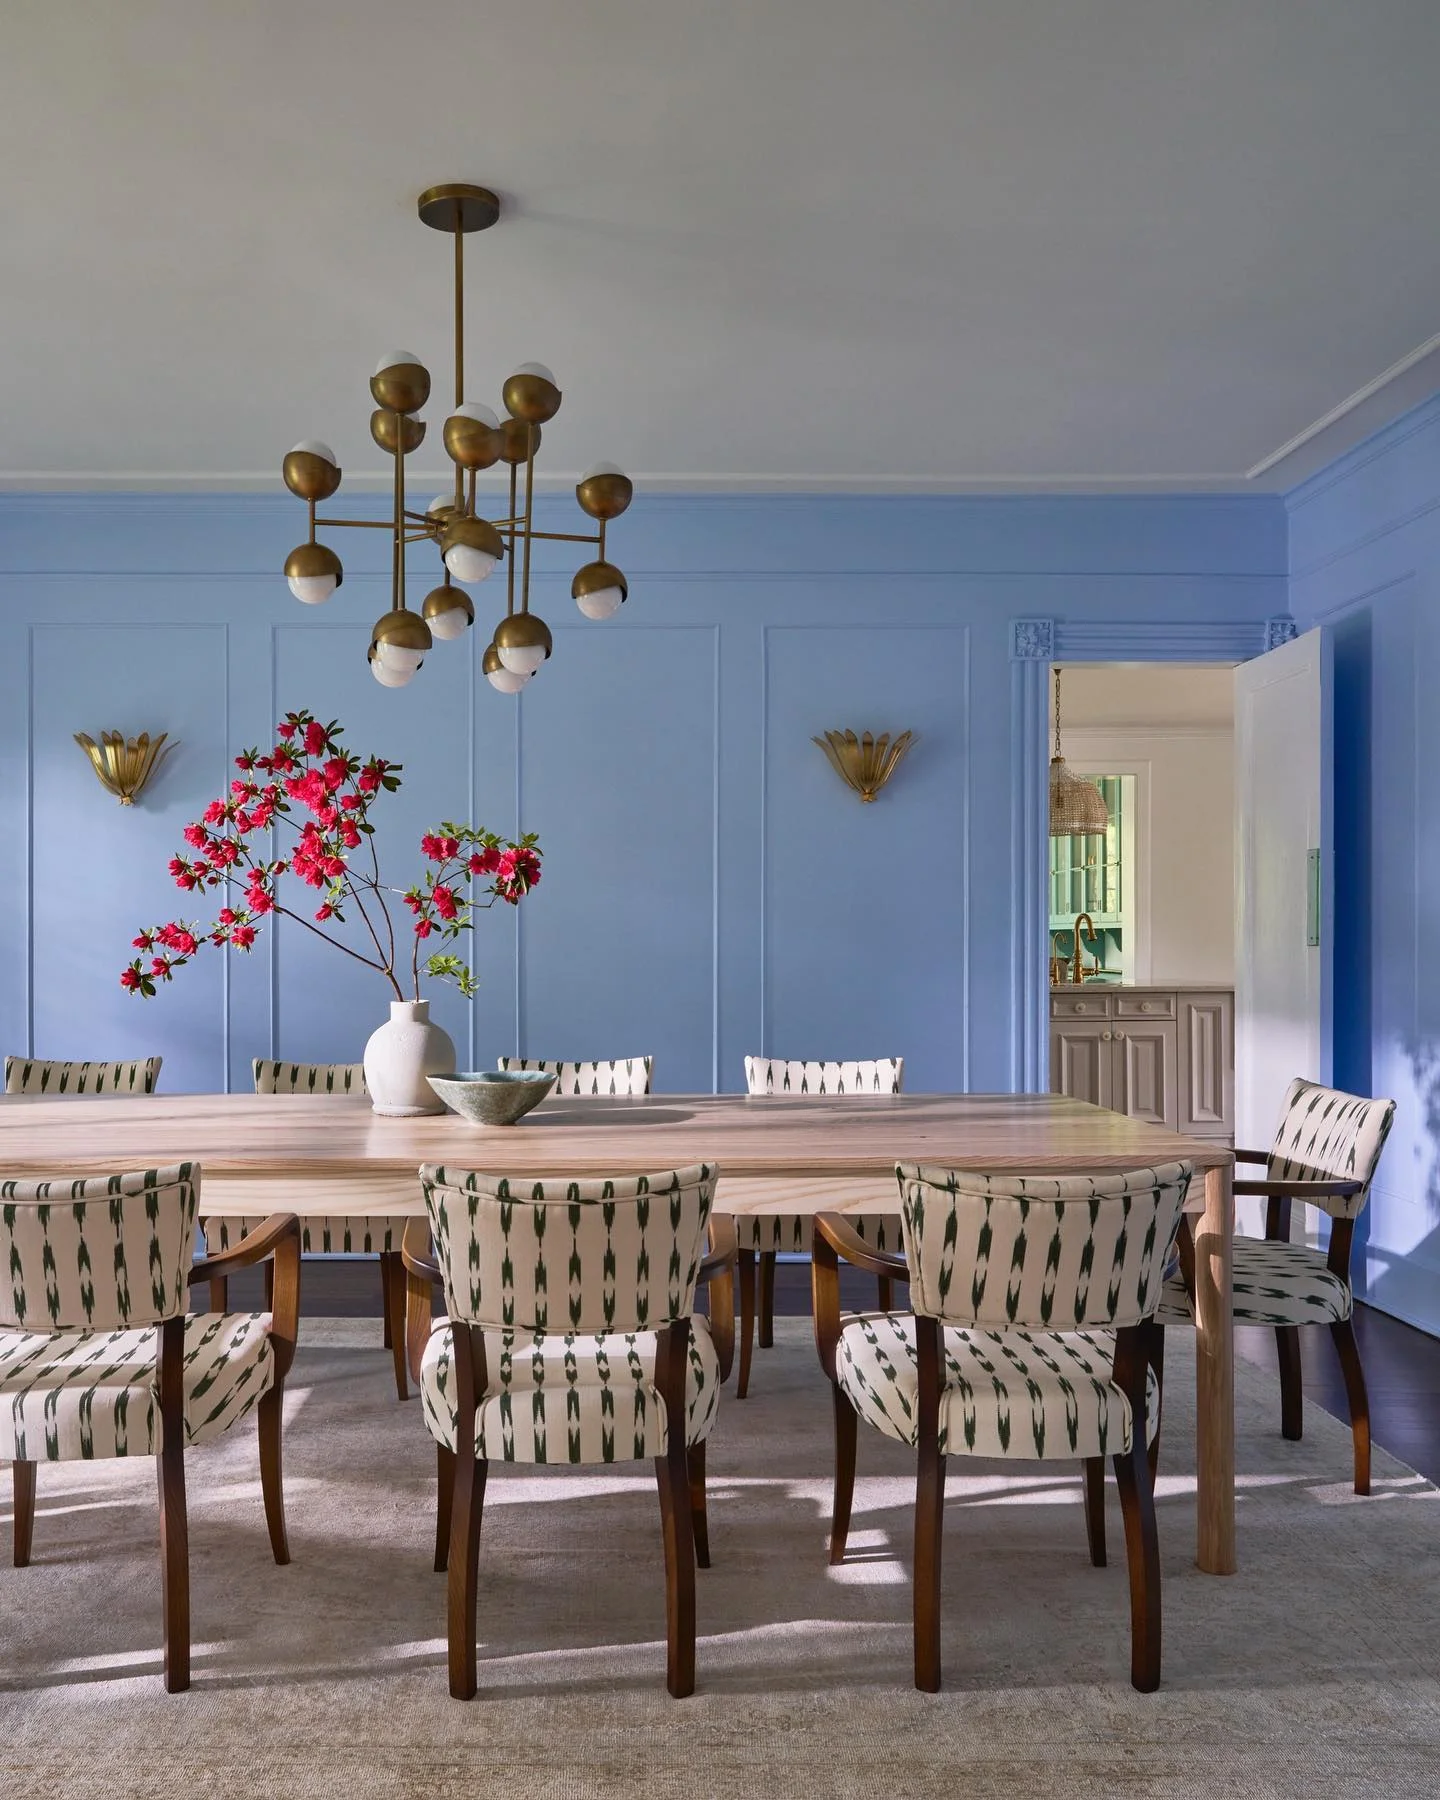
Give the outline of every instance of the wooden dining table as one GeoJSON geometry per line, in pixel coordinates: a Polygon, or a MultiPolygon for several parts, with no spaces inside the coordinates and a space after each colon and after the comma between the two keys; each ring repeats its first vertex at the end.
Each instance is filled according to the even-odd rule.
{"type": "Polygon", "coordinates": [[[706,1160],[720,1169],[715,1208],[722,1213],[832,1209],[898,1213],[897,1160],[994,1173],[1089,1173],[1187,1160],[1198,1173],[1189,1203],[1196,1253],[1197,1566],[1225,1575],[1236,1569],[1231,1244],[1234,1226],[1233,1157],[1229,1149],[1059,1095],[688,1096],[552,1098],[511,1128],[478,1128],[451,1114],[382,1118],[361,1097],[190,1094],[83,1098],[4,1097],[0,1102],[0,1178],[78,1176],[190,1160],[202,1166],[201,1214],[423,1214],[417,1167],[426,1161],[526,1178],[656,1172],[706,1160]]]}

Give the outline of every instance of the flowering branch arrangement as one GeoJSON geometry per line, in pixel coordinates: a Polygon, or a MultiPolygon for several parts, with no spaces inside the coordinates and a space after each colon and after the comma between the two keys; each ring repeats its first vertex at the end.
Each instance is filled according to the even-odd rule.
{"type": "Polygon", "coordinates": [[[419,840],[427,866],[418,883],[403,891],[382,883],[369,813],[379,795],[399,789],[402,765],[374,757],[362,759],[346,749],[340,723],[323,725],[305,710],[285,715],[271,751],[246,750],[234,760],[240,775],[182,833],[192,854],[172,857],[168,871],[184,893],[211,893],[224,901],[210,925],[175,920],[145,929],[132,941],[140,954],[119,975],[122,988],[150,998],[207,944],[250,952],[266,915],[285,916],[387,979],[397,1000],[406,999],[397,970],[407,974],[418,1001],[421,975],[452,980],[468,998],[477,985],[466,961],[452,950],[437,950],[420,960],[425,940],[453,942],[472,927],[472,913],[499,900],[515,906],[541,879],[541,853],[534,833],[513,842],[466,824],[442,823],[419,840]],[[324,896],[310,918],[280,902],[278,882],[287,873],[324,896]],[[354,918],[364,929],[358,949],[324,928],[354,918]],[[276,846],[266,835],[283,825],[295,833],[288,855],[266,857],[276,846]],[[397,933],[392,900],[410,911],[410,930],[397,933]],[[368,853],[368,868],[352,861],[355,852],[368,853]]]}

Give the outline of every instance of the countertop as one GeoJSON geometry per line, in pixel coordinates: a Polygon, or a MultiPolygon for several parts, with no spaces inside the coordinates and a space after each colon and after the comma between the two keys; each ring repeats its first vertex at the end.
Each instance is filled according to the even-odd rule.
{"type": "Polygon", "coordinates": [[[1051,993],[1076,993],[1082,987],[1088,991],[1157,992],[1234,992],[1234,982],[1152,979],[1143,983],[1093,979],[1080,983],[1051,983],[1051,993]]]}

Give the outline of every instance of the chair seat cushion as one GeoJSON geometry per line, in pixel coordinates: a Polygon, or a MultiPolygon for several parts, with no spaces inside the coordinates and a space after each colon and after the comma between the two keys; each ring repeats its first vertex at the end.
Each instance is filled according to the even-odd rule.
{"type": "MultiPolygon", "coordinates": [[[[476,1410],[476,1457],[518,1463],[607,1463],[650,1458],[665,1453],[668,1422],[664,1401],[654,1385],[655,1333],[581,1335],[485,1332],[488,1386],[476,1410]]],[[[432,1330],[422,1361],[421,1390],[426,1426],[436,1441],[454,1449],[457,1426],[451,1328],[443,1321],[432,1330]]],[[[693,1444],[709,1436],[718,1410],[720,1379],[718,1359],[705,1319],[692,1319],[687,1381],[686,1442],[693,1444]]]]}
{"type": "MultiPolygon", "coordinates": [[[[306,1255],[399,1253],[407,1219],[402,1216],[363,1215],[301,1216],[301,1251],[306,1255]]],[[[210,1216],[200,1219],[208,1254],[216,1254],[234,1248],[266,1221],[263,1216],[210,1216]]]]}
{"type": "MultiPolygon", "coordinates": [[[[738,1211],[732,1215],[738,1248],[760,1253],[810,1253],[813,1245],[814,1211],[793,1212],[765,1211],[738,1211]]],[[[904,1254],[900,1215],[864,1215],[846,1213],[844,1218],[870,1246],[884,1253],[904,1254]]]]}
{"type": "MultiPolygon", "coordinates": [[[[1046,1334],[1018,1329],[997,1332],[947,1326],[943,1334],[945,1365],[939,1420],[940,1453],[1029,1460],[1075,1459],[1122,1454],[1132,1446],[1132,1412],[1127,1398],[1111,1381],[1115,1336],[1106,1330],[1046,1334]]],[[[913,1315],[894,1313],[856,1316],[844,1325],[837,1352],[836,1379],[859,1416],[884,1434],[914,1446],[918,1438],[918,1366],[913,1315]]],[[[1147,1372],[1147,1426],[1152,1437],[1158,1423],[1158,1388],[1153,1369],[1147,1372]]]]}
{"type": "MultiPolygon", "coordinates": [[[[1335,1322],[1349,1317],[1354,1303],[1348,1282],[1327,1267],[1325,1254],[1308,1246],[1237,1236],[1233,1243],[1233,1317],[1238,1324],[1289,1325],[1335,1322]]],[[[1177,1278],[1167,1280],[1157,1318],[1164,1324],[1193,1324],[1193,1311],[1182,1282],[1177,1278]]]]}
{"type": "MultiPolygon", "coordinates": [[[[0,1331],[0,1458],[42,1462],[154,1455],[161,1449],[161,1424],[157,1383],[157,1329],[146,1328],[48,1334],[0,1331]]],[[[192,1315],[186,1319],[184,1377],[186,1444],[199,1445],[219,1437],[254,1407],[276,1380],[269,1312],[192,1315]]]]}

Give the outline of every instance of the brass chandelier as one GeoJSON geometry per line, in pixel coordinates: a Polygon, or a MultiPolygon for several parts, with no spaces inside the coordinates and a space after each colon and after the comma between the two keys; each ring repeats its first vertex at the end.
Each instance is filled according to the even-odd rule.
{"type": "Polygon", "coordinates": [[[371,672],[384,687],[402,687],[412,680],[435,639],[459,639],[474,622],[474,603],[457,581],[478,585],[504,560],[507,569],[506,610],[481,661],[487,680],[501,692],[518,693],[552,652],[551,631],[530,606],[531,542],[545,539],[595,545],[597,555],[575,574],[571,592],[582,613],[597,620],[612,616],[628,597],[626,578],[606,557],[606,524],[626,510],[633,495],[632,481],[611,463],[595,464],[576,485],[580,508],[599,525],[594,534],[541,531],[532,522],[534,462],[543,426],[557,414],[562,395],[549,368],[537,363],[522,364],[503,384],[504,421],[485,405],[464,400],[463,246],[465,235],[491,227],[499,217],[500,203],[493,191],[469,184],[451,183],[430,188],[418,198],[420,221],[454,236],[454,409],[443,425],[443,442],[455,469],[453,492],[437,496],[422,513],[406,508],[405,457],[421,445],[427,428],[418,415],[430,396],[431,374],[410,351],[396,351],[382,357],[371,379],[371,437],[393,460],[393,506],[389,519],[320,518],[315,508],[338,490],[342,473],[328,444],[307,438],[285,455],[282,471],[286,487],[309,506],[309,537],[286,558],[285,573],[292,592],[304,604],[321,604],[341,585],[344,570],[334,550],[316,539],[316,527],[386,529],[392,536],[392,606],[375,624],[368,654],[371,672]],[[443,582],[425,595],[417,614],[406,601],[406,548],[421,540],[438,545],[443,565],[443,582]],[[509,466],[509,505],[505,518],[482,518],[476,508],[476,474],[499,463],[509,466]]]}

